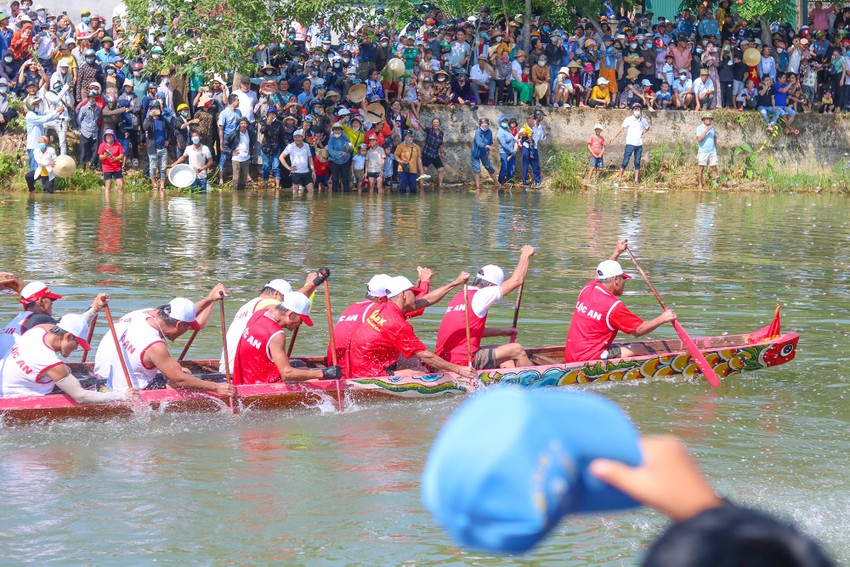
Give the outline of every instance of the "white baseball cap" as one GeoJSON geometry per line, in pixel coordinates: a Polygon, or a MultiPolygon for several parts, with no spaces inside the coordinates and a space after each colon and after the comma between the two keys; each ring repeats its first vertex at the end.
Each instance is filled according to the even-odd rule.
{"type": "Polygon", "coordinates": [[[77,342],[84,351],[91,351],[90,345],[85,338],[88,333],[89,327],[84,318],[78,314],[67,314],[61,318],[57,326],[61,329],[70,333],[75,337],[77,342]]]}
{"type": "Polygon", "coordinates": [[[598,265],[596,271],[597,275],[597,279],[601,280],[619,276],[621,276],[625,279],[631,279],[632,277],[624,272],[619,262],[612,260],[605,260],[598,265]]]}
{"type": "Polygon", "coordinates": [[[273,279],[265,284],[264,286],[272,289],[284,295],[292,292],[292,288],[290,284],[286,281],[282,279],[273,279]]]}
{"type": "Polygon", "coordinates": [[[603,125],[601,123],[597,123],[594,127],[594,130],[599,129],[601,130],[604,129],[603,125]]]}
{"type": "Polygon", "coordinates": [[[414,285],[409,279],[404,276],[397,276],[390,279],[387,283],[386,293],[387,297],[393,297],[405,291],[410,290],[416,293],[420,293],[422,290],[414,285]]]}
{"type": "Polygon", "coordinates": [[[504,273],[502,269],[495,265],[491,264],[483,267],[478,271],[477,276],[479,278],[495,285],[501,285],[504,280],[504,273]]]}
{"type": "Polygon", "coordinates": [[[41,281],[33,281],[23,287],[20,293],[20,297],[19,302],[24,305],[37,301],[45,297],[49,298],[54,301],[62,298],[61,295],[53,293],[45,283],[41,281]]]}
{"type": "Polygon", "coordinates": [[[386,274],[377,274],[370,279],[367,285],[367,292],[370,297],[387,297],[387,289],[392,278],[386,274]]]}
{"type": "Polygon", "coordinates": [[[179,297],[170,301],[168,305],[170,308],[169,316],[179,321],[188,323],[190,328],[194,330],[199,330],[200,326],[196,319],[196,306],[190,299],[179,297]]]}
{"type": "Polygon", "coordinates": [[[286,293],[282,302],[282,306],[286,309],[294,312],[298,314],[303,322],[308,326],[313,326],[313,322],[309,316],[310,302],[307,296],[299,292],[286,293]]]}
{"type": "Polygon", "coordinates": [[[298,129],[293,132],[293,137],[298,136],[304,137],[304,133],[302,129],[298,129]]]}

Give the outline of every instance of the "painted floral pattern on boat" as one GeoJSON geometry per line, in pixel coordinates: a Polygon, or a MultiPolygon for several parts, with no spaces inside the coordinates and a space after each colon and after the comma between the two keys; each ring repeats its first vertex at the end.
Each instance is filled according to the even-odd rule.
{"type": "MultiPolygon", "coordinates": [[[[696,364],[686,352],[682,354],[635,359],[619,359],[612,361],[600,361],[580,367],[565,366],[561,365],[521,369],[515,371],[489,370],[481,373],[478,378],[483,385],[504,384],[513,384],[525,387],[563,386],[601,381],[615,381],[660,378],[682,377],[692,379],[701,374],[696,364]]],[[[795,357],[798,337],[794,336],[786,341],[737,347],[706,352],[705,357],[718,376],[722,378],[781,364],[789,361],[795,357]]]]}

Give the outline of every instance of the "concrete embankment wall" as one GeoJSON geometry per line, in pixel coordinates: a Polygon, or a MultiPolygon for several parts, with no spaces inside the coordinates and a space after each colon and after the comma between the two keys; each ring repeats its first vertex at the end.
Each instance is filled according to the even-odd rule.
{"type": "MultiPolygon", "coordinates": [[[[782,131],[771,137],[766,131],[764,122],[757,113],[718,110],[714,112],[718,132],[718,144],[721,166],[728,163],[735,148],[746,142],[756,151],[763,147],[758,159],[772,158],[776,169],[793,173],[800,172],[819,173],[847,164],[850,153],[850,119],[842,115],[801,114],[792,125],[800,131],[799,136],[787,136],[782,131]]],[[[471,182],[470,154],[472,142],[479,118],[488,117],[495,132],[498,117],[503,114],[524,123],[531,109],[519,107],[481,106],[474,112],[456,107],[428,106],[421,109],[421,123],[428,126],[434,116],[441,119],[444,131],[446,182],[471,182]]],[[[610,139],[630,112],[625,110],[559,109],[546,108],[545,128],[549,137],[541,146],[541,164],[558,151],[578,152],[583,156],[587,155],[587,142],[596,123],[604,125],[603,137],[610,139]]],[[[701,113],[673,111],[651,113],[644,111],[652,126],[643,139],[647,150],[661,146],[672,150],[678,145],[692,150],[696,160],[695,130],[701,123],[701,113]]],[[[622,157],[624,134],[606,149],[606,164],[617,164],[622,157]]],[[[424,132],[418,132],[416,141],[424,144],[424,132]]],[[[493,160],[494,167],[499,168],[498,157],[493,160]]]]}

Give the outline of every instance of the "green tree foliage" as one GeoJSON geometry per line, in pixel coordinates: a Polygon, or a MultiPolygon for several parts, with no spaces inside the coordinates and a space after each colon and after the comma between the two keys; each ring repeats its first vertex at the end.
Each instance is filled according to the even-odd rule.
{"type": "MultiPolygon", "coordinates": [[[[794,22],[796,17],[796,0],[742,0],[741,2],[736,1],[732,3],[732,9],[742,18],[749,20],[763,20],[768,22],[775,21],[794,22]]],[[[683,0],[680,4],[679,9],[682,10],[688,7],[695,15],[699,6],[703,0],[683,0]]]]}
{"type": "Polygon", "coordinates": [[[741,17],[750,20],[758,19],[761,20],[773,21],[794,22],[796,18],[796,2],[793,0],[744,0],[742,4],[735,4],[734,8],[741,17]]]}

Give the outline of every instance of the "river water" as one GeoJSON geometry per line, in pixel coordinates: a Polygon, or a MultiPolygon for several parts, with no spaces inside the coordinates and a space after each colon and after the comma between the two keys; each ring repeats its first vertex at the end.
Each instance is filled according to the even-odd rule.
{"type": "MultiPolygon", "coordinates": [[[[218,280],[231,287],[230,315],[269,278],[303,279],[308,269],[330,266],[333,307],[337,312],[362,296],[366,280],[376,272],[415,276],[416,265],[432,266],[440,283],[492,261],[511,271],[525,242],[537,246],[523,300],[519,340],[526,345],[562,344],[577,291],[620,237],[626,237],[663,296],[692,335],[748,332],[769,323],[776,300],[783,305],[783,328],[802,335],[796,360],[785,366],[732,378],[714,392],[704,383],[618,383],[583,387],[621,404],[644,433],[673,433],[685,439],[715,486],[727,496],[786,517],[820,540],[840,563],[850,563],[850,495],[847,430],[850,420],[850,374],[845,363],[850,327],[850,202],[841,196],[650,194],[566,195],[473,195],[465,192],[411,197],[337,196],[320,198],[218,194],[153,198],[143,194],[42,196],[0,195],[0,220],[5,232],[0,249],[0,270],[47,282],[66,297],[55,304],[56,314],[85,309],[96,289],[109,292],[114,313],[163,304],[178,294],[198,299],[218,280]]],[[[634,565],[667,520],[650,510],[566,519],[545,544],[526,557],[492,557],[458,549],[434,523],[420,503],[419,478],[430,443],[459,400],[370,404],[354,401],[342,415],[329,399],[298,410],[245,414],[159,415],[101,423],[73,422],[0,427],[0,563],[136,564],[149,563],[344,565],[634,565]]],[[[314,329],[303,328],[294,351],[303,354],[323,354],[327,335],[323,309],[317,304],[314,329]]],[[[659,309],[641,280],[628,283],[625,300],[636,313],[652,317],[659,309]]],[[[213,325],[195,341],[190,357],[215,357],[221,338],[213,325]]],[[[437,306],[415,321],[416,332],[432,346],[442,310],[437,306]]],[[[491,311],[491,323],[509,325],[513,306],[508,301],[491,311]]],[[[13,296],[1,296],[0,319],[9,320],[17,309],[13,296]]],[[[673,337],[672,328],[663,328],[654,337],[673,337]]]]}

